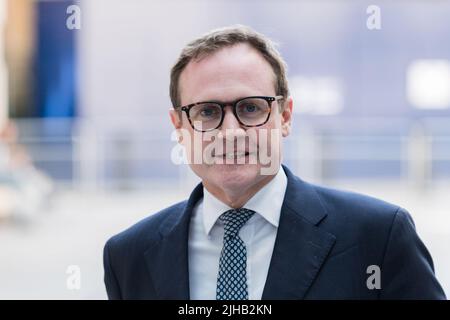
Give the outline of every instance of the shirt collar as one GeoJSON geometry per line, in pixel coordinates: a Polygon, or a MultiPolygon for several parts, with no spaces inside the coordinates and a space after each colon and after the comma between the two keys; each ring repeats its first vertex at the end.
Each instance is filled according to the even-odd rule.
{"type": "MultiPolygon", "coordinates": [[[[274,226],[278,227],[281,210],[287,185],[287,177],[281,166],[274,178],[251,198],[247,202],[243,207],[254,211],[257,213],[274,226]]],[[[233,208],[225,204],[214,196],[204,187],[203,210],[203,222],[206,235],[208,235],[222,213],[233,208]]]]}

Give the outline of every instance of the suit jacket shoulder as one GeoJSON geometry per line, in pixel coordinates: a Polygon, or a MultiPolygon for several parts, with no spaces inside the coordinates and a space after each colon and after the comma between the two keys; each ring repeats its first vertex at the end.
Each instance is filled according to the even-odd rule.
{"type": "Polygon", "coordinates": [[[108,239],[108,244],[118,250],[125,252],[139,250],[141,251],[153,243],[159,241],[162,232],[171,227],[175,221],[181,218],[187,203],[187,200],[177,203],[148,216],[125,230],[108,239]]]}
{"type": "Polygon", "coordinates": [[[316,191],[321,202],[327,213],[327,218],[323,222],[322,227],[337,236],[340,240],[338,245],[356,245],[361,241],[366,242],[370,240],[376,241],[378,248],[381,240],[387,240],[389,234],[396,216],[400,212],[403,214],[409,215],[406,210],[396,205],[370,196],[348,191],[333,189],[315,185],[311,185],[316,191]],[[352,243],[346,243],[346,241],[352,241],[352,243]]]}
{"type": "Polygon", "coordinates": [[[188,201],[183,201],[166,208],[143,219],[125,230],[110,238],[105,245],[103,251],[104,273],[104,280],[108,297],[110,299],[156,299],[151,278],[144,260],[144,255],[148,249],[158,244],[165,231],[169,231],[172,225],[181,218],[186,207],[188,201]]]}
{"type": "MultiPolygon", "coordinates": [[[[336,243],[316,281],[334,281],[329,276],[336,277],[336,270],[340,270],[341,278],[350,283],[359,277],[359,283],[367,287],[367,280],[373,271],[378,267],[380,277],[379,290],[366,290],[367,293],[375,293],[374,297],[381,299],[445,299],[445,295],[434,274],[434,268],[433,261],[429,252],[417,233],[414,222],[410,214],[406,209],[379,199],[357,193],[333,189],[315,185],[310,185],[315,189],[322,204],[327,212],[327,217],[319,226],[336,236],[336,243]],[[327,272],[329,268],[335,271],[327,272]]],[[[314,297],[316,287],[312,286],[310,293],[314,297]]],[[[327,289],[332,292],[332,285],[327,289]]],[[[370,294],[365,298],[371,298],[370,294]]]]}

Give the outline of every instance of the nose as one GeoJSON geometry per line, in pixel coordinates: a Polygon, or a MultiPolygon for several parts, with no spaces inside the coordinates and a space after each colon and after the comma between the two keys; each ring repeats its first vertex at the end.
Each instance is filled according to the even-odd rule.
{"type": "Polygon", "coordinates": [[[245,136],[245,131],[235,116],[230,106],[226,106],[224,109],[224,118],[221,126],[219,132],[219,138],[233,139],[233,140],[237,137],[241,136],[245,136]]]}

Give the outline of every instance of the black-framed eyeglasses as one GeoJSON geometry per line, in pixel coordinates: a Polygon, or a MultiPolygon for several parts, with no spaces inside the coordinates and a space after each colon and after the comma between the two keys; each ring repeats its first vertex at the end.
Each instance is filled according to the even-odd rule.
{"type": "Polygon", "coordinates": [[[235,101],[231,102],[205,101],[195,103],[175,108],[185,112],[192,128],[197,131],[204,132],[215,130],[221,126],[223,122],[225,114],[224,108],[229,105],[232,106],[233,114],[241,125],[247,127],[255,127],[264,125],[270,118],[272,102],[282,99],[284,97],[280,95],[278,96],[253,96],[241,98],[235,101]]]}

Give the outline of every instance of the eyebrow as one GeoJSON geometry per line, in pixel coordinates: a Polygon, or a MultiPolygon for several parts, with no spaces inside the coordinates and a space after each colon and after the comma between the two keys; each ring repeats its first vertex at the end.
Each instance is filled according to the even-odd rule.
{"type": "Polygon", "coordinates": [[[225,101],[216,99],[206,100],[201,100],[197,102],[193,102],[192,104],[208,102],[213,102],[223,104],[231,104],[235,102],[246,98],[253,97],[258,97],[262,95],[249,95],[247,96],[242,96],[233,100],[225,101]]]}
{"type": "Polygon", "coordinates": [[[242,96],[242,97],[235,99],[226,101],[218,99],[212,99],[214,98],[208,99],[204,99],[200,101],[211,102],[219,102],[223,103],[228,102],[232,102],[246,97],[247,96],[242,96]]]}

